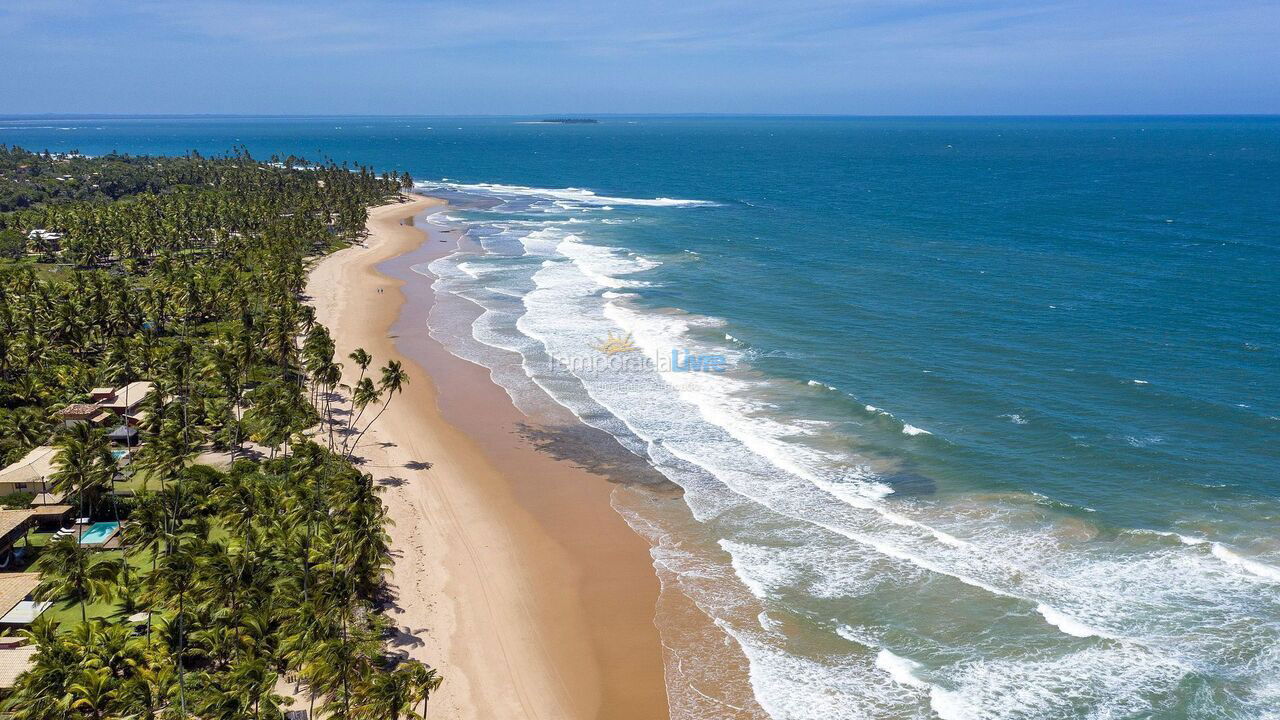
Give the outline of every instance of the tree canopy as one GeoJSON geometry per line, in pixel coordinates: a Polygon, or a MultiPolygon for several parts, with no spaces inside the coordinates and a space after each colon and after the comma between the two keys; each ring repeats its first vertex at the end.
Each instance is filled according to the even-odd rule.
{"type": "MultiPolygon", "coordinates": [[[[53,444],[58,451],[54,481],[82,516],[123,522],[124,553],[89,550],[70,536],[40,547],[34,567],[43,574],[37,594],[66,612],[48,613],[23,633],[37,648],[32,669],[22,675],[4,706],[16,718],[280,718],[287,703],[278,690],[281,677],[297,682],[305,704],[328,718],[416,718],[440,679],[433,669],[391,653],[386,646],[387,517],[376,482],[352,463],[349,440],[363,432],[359,418],[332,420],[328,400],[341,378],[331,339],[302,299],[307,259],[360,237],[370,206],[389,200],[412,179],[287,157],[260,163],[243,150],[214,158],[56,155],[0,146],[0,453],[7,465],[38,444],[53,444]],[[90,388],[152,381],[137,418],[145,440],[123,468],[99,429],[54,425],[52,412],[87,399],[90,388]],[[220,469],[195,461],[212,450],[228,453],[233,463],[220,469]]],[[[375,407],[374,420],[409,379],[393,360],[380,368],[361,350],[360,408],[375,407]]]]}

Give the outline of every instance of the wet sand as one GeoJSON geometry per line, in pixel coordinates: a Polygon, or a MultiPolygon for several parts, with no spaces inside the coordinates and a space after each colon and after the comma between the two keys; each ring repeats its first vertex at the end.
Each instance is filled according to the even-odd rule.
{"type": "Polygon", "coordinates": [[[408,268],[456,248],[457,234],[426,233],[405,223],[440,202],[417,197],[410,202],[371,209],[366,244],[338,251],[316,263],[307,288],[320,320],[333,333],[347,384],[354,384],[359,371],[345,355],[361,346],[376,358],[371,373],[389,358],[401,359],[412,380],[362,441],[355,454],[386,489],[384,496],[391,518],[395,604],[388,615],[400,630],[393,646],[438,668],[446,680],[429,705],[431,718],[609,718],[651,720],[668,717],[661,644],[653,621],[659,588],[645,540],[635,534],[609,504],[617,488],[595,467],[555,451],[562,429],[521,414],[483,368],[452,356],[427,335],[426,319],[432,300],[428,281],[408,268]]]}

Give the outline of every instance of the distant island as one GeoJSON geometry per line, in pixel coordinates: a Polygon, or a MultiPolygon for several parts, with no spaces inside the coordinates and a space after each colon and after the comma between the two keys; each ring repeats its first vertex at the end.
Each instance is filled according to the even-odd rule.
{"type": "Polygon", "coordinates": [[[565,124],[598,124],[599,120],[590,118],[549,118],[538,121],[542,123],[565,124]]]}

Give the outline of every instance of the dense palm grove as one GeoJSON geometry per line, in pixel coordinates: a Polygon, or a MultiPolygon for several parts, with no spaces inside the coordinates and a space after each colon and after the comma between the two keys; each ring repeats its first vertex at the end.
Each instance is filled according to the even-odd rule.
{"type": "MultiPolygon", "coordinates": [[[[362,420],[321,421],[341,375],[331,338],[302,301],[306,258],[341,245],[363,231],[367,206],[384,201],[411,181],[358,168],[303,165],[291,158],[261,164],[242,152],[226,157],[63,157],[0,147],[0,228],[16,260],[0,260],[0,447],[6,464],[40,443],[57,447],[55,484],[80,515],[124,521],[124,556],[91,550],[67,536],[40,548],[34,569],[44,573],[36,595],[62,608],[60,623],[46,613],[24,633],[39,649],[3,706],[17,718],[279,718],[285,703],[279,688],[301,687],[297,702],[321,716],[346,719],[414,717],[440,680],[430,668],[386,652],[389,623],[380,612],[389,560],[385,510],[373,479],[351,462],[362,420]],[[88,390],[137,380],[156,383],[144,404],[143,443],[126,469],[118,468],[103,430],[84,423],[54,427],[52,411],[85,398],[88,390]],[[196,459],[217,450],[234,460],[217,468],[196,459]],[[116,492],[119,481],[136,485],[137,493],[116,492]]],[[[353,394],[358,415],[376,417],[407,379],[396,362],[379,368],[361,350],[350,357],[361,369],[353,394]]]]}

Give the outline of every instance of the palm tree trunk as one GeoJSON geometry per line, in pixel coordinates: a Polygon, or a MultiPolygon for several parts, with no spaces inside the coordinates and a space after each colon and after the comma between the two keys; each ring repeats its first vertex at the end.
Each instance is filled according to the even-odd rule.
{"type": "MultiPolygon", "coordinates": [[[[346,430],[343,435],[342,450],[345,454],[347,447],[347,442],[353,424],[358,423],[359,416],[355,416],[353,421],[353,417],[350,412],[347,417],[346,430]]],[[[354,400],[355,388],[359,387],[365,375],[365,368],[362,367],[356,383],[351,386],[352,394],[352,406],[351,411],[354,412],[354,400]]]]}
{"type": "Polygon", "coordinates": [[[178,632],[179,636],[177,664],[179,691],[181,714],[183,718],[187,717],[185,698],[184,656],[185,648],[184,625],[184,592],[179,592],[178,632]]]}
{"type": "Polygon", "coordinates": [[[351,455],[358,446],[360,441],[365,433],[372,427],[388,407],[392,397],[389,395],[383,406],[366,427],[360,432],[346,457],[349,461],[351,455]]]}

